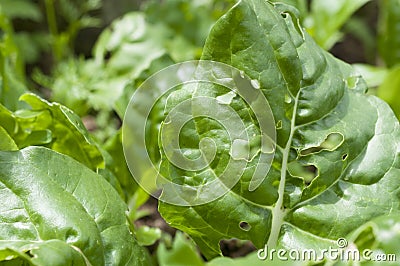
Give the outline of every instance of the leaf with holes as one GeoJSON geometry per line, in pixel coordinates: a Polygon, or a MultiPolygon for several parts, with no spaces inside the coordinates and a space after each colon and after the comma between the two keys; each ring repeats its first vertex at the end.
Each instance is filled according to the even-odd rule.
{"type": "Polygon", "coordinates": [[[2,203],[0,207],[0,262],[9,261],[23,264],[22,261],[34,265],[150,265],[146,252],[138,245],[130,230],[125,214],[127,207],[120,198],[116,191],[100,176],[71,158],[43,147],[29,147],[19,151],[0,152],[0,198],[2,203]]]}
{"type": "MultiPolygon", "coordinates": [[[[400,211],[400,207],[399,124],[389,107],[376,97],[366,95],[366,83],[353,72],[352,68],[321,49],[299,25],[295,9],[281,4],[274,4],[261,0],[242,0],[218,21],[212,29],[204,47],[202,59],[222,62],[244,71],[258,86],[268,100],[274,115],[277,136],[275,157],[271,169],[261,185],[253,191],[249,191],[249,178],[260,155],[254,156],[247,166],[237,185],[230,191],[214,202],[192,207],[176,206],[160,202],[159,209],[163,217],[172,225],[188,233],[198,244],[208,258],[220,255],[219,240],[237,238],[252,241],[258,249],[265,245],[299,249],[310,248],[321,249],[334,246],[338,238],[345,237],[351,232],[374,217],[400,211]]],[[[223,129],[216,124],[206,124],[206,119],[198,119],[182,129],[181,142],[195,149],[202,138],[213,138],[216,144],[229,151],[223,129]]],[[[218,161],[209,165],[205,172],[198,174],[179,169],[163,158],[161,170],[168,173],[172,179],[190,186],[196,183],[207,182],[207,174],[220,172],[229,154],[218,154],[218,161]]],[[[226,93],[222,87],[208,85],[202,90],[177,90],[169,96],[166,111],[183,100],[202,92],[211,97],[217,97],[226,93]]],[[[235,99],[229,102],[250,130],[257,134],[257,126],[243,101],[235,99]]]]}

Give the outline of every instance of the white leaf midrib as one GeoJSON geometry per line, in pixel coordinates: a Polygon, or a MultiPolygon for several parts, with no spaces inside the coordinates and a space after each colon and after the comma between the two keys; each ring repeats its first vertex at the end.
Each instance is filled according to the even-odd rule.
{"type": "Polygon", "coordinates": [[[281,228],[284,222],[284,219],[289,210],[284,209],[283,203],[284,199],[286,180],[287,171],[290,151],[291,149],[294,133],[296,130],[296,118],[298,106],[300,91],[300,89],[296,96],[292,116],[290,130],[290,134],[284,150],[283,151],[281,174],[278,190],[278,199],[274,206],[272,210],[272,223],[271,228],[270,235],[267,242],[267,246],[271,248],[276,247],[280,233],[281,228]]]}

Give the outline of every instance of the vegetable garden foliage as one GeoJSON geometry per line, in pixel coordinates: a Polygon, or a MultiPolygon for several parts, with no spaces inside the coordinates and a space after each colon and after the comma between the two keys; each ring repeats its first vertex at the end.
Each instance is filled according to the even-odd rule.
{"type": "MultiPolygon", "coordinates": [[[[248,187],[253,168],[250,161],[248,168],[235,188],[215,202],[193,207],[177,207],[160,202],[159,210],[164,218],[173,226],[189,234],[209,259],[220,254],[219,240],[235,238],[250,240],[259,248],[267,244],[271,247],[324,249],[331,245],[340,237],[344,237],[375,217],[399,212],[399,124],[390,108],[383,102],[375,97],[365,95],[366,87],[363,79],[355,74],[350,66],[336,59],[318,46],[300,26],[296,16],[296,10],[285,5],[268,3],[261,0],[241,1],[215,24],[205,44],[202,59],[223,62],[246,72],[251,78],[259,81],[262,91],[269,101],[277,123],[277,148],[273,166],[262,185],[255,192],[249,192],[248,187]],[[314,176],[307,178],[296,170],[300,166],[315,166],[314,176]],[[241,222],[246,222],[249,227],[241,228],[241,222]]],[[[185,134],[187,144],[211,136],[224,136],[215,132],[224,130],[220,128],[209,131],[203,127],[205,121],[199,120],[191,134],[185,134]]],[[[193,92],[177,91],[170,96],[171,107],[180,101],[172,99],[189,95],[219,96],[225,92],[199,89],[193,92]]],[[[182,183],[193,173],[176,171],[173,165],[165,162],[164,168],[182,183]]],[[[206,170],[216,172],[221,171],[221,164],[215,164],[206,170]]],[[[246,108],[241,101],[231,104],[237,110],[246,108]]],[[[215,143],[224,143],[224,139],[215,138],[215,143]]]]}
{"type": "MultiPolygon", "coordinates": [[[[259,188],[251,193],[248,189],[257,156],[250,162],[238,184],[229,192],[214,202],[194,207],[179,207],[160,202],[159,211],[168,223],[190,235],[206,257],[210,259],[220,255],[219,242],[223,239],[237,238],[251,241],[258,249],[265,246],[302,249],[306,248],[323,249],[335,245],[337,239],[343,237],[360,250],[369,249],[396,254],[400,258],[398,247],[400,243],[400,196],[399,123],[387,104],[375,97],[366,95],[366,85],[350,66],[338,60],[318,46],[299,24],[297,10],[287,5],[259,0],[242,0],[217,21],[207,39],[201,58],[225,63],[243,71],[260,84],[260,89],[269,101],[277,126],[277,149],[272,168],[259,188]]],[[[23,94],[20,99],[26,104],[15,103],[18,96],[26,90],[14,82],[4,83],[5,78],[11,77],[10,67],[16,63],[5,60],[7,54],[2,50],[1,65],[2,89],[0,111],[0,246],[0,263],[11,265],[153,265],[153,260],[133,236],[139,234],[126,215],[127,205],[138,191],[123,161],[121,139],[119,133],[102,146],[88,133],[79,117],[62,104],[48,102],[33,94],[23,94]]],[[[255,253],[235,261],[229,258],[217,258],[205,263],[200,259],[193,244],[178,233],[171,250],[167,250],[162,243],[155,257],[160,265],[262,265],[270,263],[257,260],[255,253]]],[[[214,136],[216,142],[223,146],[227,144],[222,128],[215,124],[207,127],[207,119],[196,119],[183,135],[186,143],[197,144],[202,138],[214,136]]],[[[167,112],[182,99],[201,95],[215,97],[226,93],[219,87],[200,87],[192,92],[185,86],[169,95],[166,107],[167,112]]],[[[235,98],[230,105],[255,133],[259,126],[253,121],[249,107],[240,99],[235,98]]],[[[193,174],[176,168],[161,153],[162,171],[170,173],[170,178],[182,183],[193,174]]],[[[221,155],[220,163],[213,163],[206,170],[210,172],[220,172],[226,155],[221,155]]],[[[198,173],[189,185],[210,181],[205,173],[198,173]]],[[[96,51],[107,51],[106,47],[99,44],[96,51]]],[[[130,17],[141,23],[141,14],[130,17]]],[[[153,242],[142,239],[140,243],[153,242]]]]}
{"type": "Polygon", "coordinates": [[[138,245],[130,230],[130,225],[126,217],[127,206],[122,199],[124,195],[119,195],[120,185],[113,174],[115,167],[105,168],[105,161],[101,151],[85,129],[79,117],[62,105],[55,103],[49,103],[33,94],[25,94],[20,98],[32,107],[28,110],[20,110],[13,113],[0,105],[0,150],[0,196],[2,200],[0,215],[0,261],[17,259],[17,264],[23,260],[34,265],[143,265],[149,263],[146,251],[138,245]],[[107,179],[95,172],[104,172],[108,170],[107,179]]]}
{"type": "Polygon", "coordinates": [[[69,157],[43,147],[30,147],[14,152],[1,152],[1,196],[3,203],[1,209],[1,225],[0,258],[8,260],[15,258],[23,259],[34,265],[146,265],[147,252],[138,245],[129,228],[125,214],[126,206],[118,194],[106,180],[81,164],[69,157]]]}
{"type": "Polygon", "coordinates": [[[221,15],[232,5],[230,0],[209,0],[200,2],[183,0],[175,1],[168,0],[161,3],[157,1],[146,1],[141,11],[130,12],[112,22],[110,26],[104,29],[95,44],[92,51],[93,58],[88,59],[78,58],[70,58],[59,63],[50,78],[36,72],[33,78],[39,83],[52,91],[51,100],[60,102],[75,111],[78,115],[83,116],[96,112],[96,124],[98,128],[94,134],[101,142],[114,134],[117,122],[110,123],[114,110],[122,120],[132,92],[132,87],[137,87],[152,74],[176,62],[194,59],[201,56],[202,46],[210,28],[221,15]]]}

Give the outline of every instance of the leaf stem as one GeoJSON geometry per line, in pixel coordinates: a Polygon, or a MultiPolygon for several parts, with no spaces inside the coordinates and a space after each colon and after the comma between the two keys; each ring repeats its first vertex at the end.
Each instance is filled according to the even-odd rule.
{"type": "Polygon", "coordinates": [[[266,245],[270,248],[276,248],[279,237],[281,228],[284,221],[284,218],[288,211],[283,205],[284,196],[286,179],[288,163],[289,155],[295,129],[296,121],[296,115],[298,106],[298,102],[299,92],[295,99],[295,104],[293,110],[291,122],[291,129],[288,141],[284,150],[283,151],[282,166],[281,173],[281,177],[278,189],[278,199],[272,211],[272,221],[271,230],[269,238],[266,245]]]}
{"type": "Polygon", "coordinates": [[[45,0],[45,6],[46,14],[49,30],[51,35],[52,41],[53,54],[57,62],[60,60],[62,56],[62,52],[59,43],[59,39],[57,21],[55,11],[54,0],[45,0]]]}

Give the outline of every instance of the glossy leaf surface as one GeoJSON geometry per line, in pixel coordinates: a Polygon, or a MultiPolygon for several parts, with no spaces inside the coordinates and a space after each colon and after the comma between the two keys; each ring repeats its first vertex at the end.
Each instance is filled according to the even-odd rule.
{"type": "MultiPolygon", "coordinates": [[[[249,177],[256,161],[250,161],[240,181],[232,190],[216,201],[195,207],[181,207],[160,203],[159,209],[164,218],[174,226],[188,233],[197,243],[208,258],[221,254],[218,243],[222,239],[237,238],[251,240],[258,248],[264,245],[303,249],[308,248],[322,249],[334,244],[337,239],[346,235],[374,217],[398,211],[400,206],[398,189],[400,182],[398,178],[400,163],[398,156],[399,146],[399,124],[390,108],[382,101],[372,96],[365,95],[366,85],[350,66],[338,60],[320,48],[300,27],[293,8],[280,4],[274,4],[260,0],[248,0],[240,2],[216,23],[207,39],[202,59],[222,62],[240,69],[260,84],[260,88],[270,103],[277,126],[277,146],[273,166],[262,184],[255,191],[249,192],[249,177]]],[[[217,145],[226,145],[226,137],[221,129],[216,130],[214,124],[206,126],[204,118],[184,130],[184,143],[189,143],[193,149],[202,138],[212,137],[217,145]]],[[[201,90],[180,89],[171,94],[167,110],[185,99],[201,94],[214,98],[227,92],[215,85],[201,90]]],[[[197,175],[174,168],[164,159],[162,170],[169,171],[171,178],[188,185],[198,184],[207,175],[197,175]]],[[[252,121],[245,106],[237,101],[232,101],[231,105],[250,128],[252,121]]],[[[222,169],[226,154],[220,154],[218,164],[213,164],[207,169],[216,173],[222,169]]]]}

